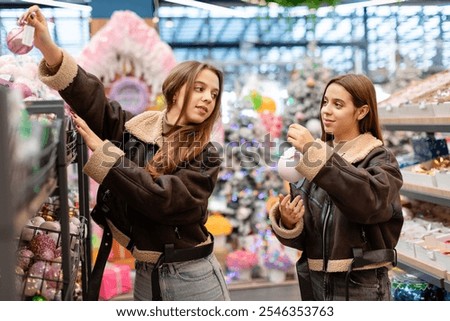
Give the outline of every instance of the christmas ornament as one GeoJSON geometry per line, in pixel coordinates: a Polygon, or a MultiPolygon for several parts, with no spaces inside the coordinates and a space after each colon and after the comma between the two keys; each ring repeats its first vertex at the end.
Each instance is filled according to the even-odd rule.
{"type": "Polygon", "coordinates": [[[32,39],[30,42],[30,33],[34,35],[34,27],[26,25],[25,26],[17,27],[10,30],[7,35],[7,45],[9,50],[14,53],[18,55],[22,55],[27,53],[33,49],[33,44],[32,39]]]}
{"type": "Polygon", "coordinates": [[[286,150],[280,158],[278,162],[278,172],[280,176],[285,180],[291,183],[297,182],[303,177],[295,168],[298,164],[302,156],[301,153],[296,150],[295,147],[291,147],[286,150]]]}

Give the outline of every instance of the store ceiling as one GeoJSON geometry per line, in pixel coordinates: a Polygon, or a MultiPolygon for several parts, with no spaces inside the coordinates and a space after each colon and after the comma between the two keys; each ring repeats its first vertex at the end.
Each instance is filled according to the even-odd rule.
{"type": "MultiPolygon", "coordinates": [[[[198,0],[198,1],[227,7],[246,6],[250,6],[250,4],[241,0],[198,0]]],[[[403,5],[437,5],[450,4],[450,0],[406,0],[400,4],[403,5]]],[[[29,7],[31,3],[20,0],[0,0],[0,8],[20,8],[29,7]]],[[[58,0],[61,2],[65,2],[75,4],[81,4],[86,5],[91,3],[96,0],[58,0]]],[[[340,3],[343,4],[363,2],[368,2],[365,0],[341,0],[340,3]]],[[[159,6],[170,6],[177,5],[164,0],[158,0],[159,6]]],[[[151,1],[156,1],[154,0],[148,0],[151,1]]]]}
{"type": "MultiPolygon", "coordinates": [[[[31,3],[29,2],[24,1],[20,0],[0,0],[0,8],[26,8],[30,7],[31,3]]],[[[56,1],[63,2],[64,2],[72,4],[86,5],[91,4],[92,0],[58,0],[56,1]]],[[[46,7],[45,6],[45,5],[40,4],[40,6],[46,7]]]]}
{"type": "MultiPolygon", "coordinates": [[[[233,7],[240,6],[250,5],[249,3],[241,0],[198,0],[201,2],[229,7],[233,7]]],[[[403,5],[433,5],[446,4],[450,4],[450,0],[406,0],[400,4],[403,5]]],[[[345,4],[363,2],[368,2],[365,0],[341,0],[340,3],[345,4]]],[[[159,1],[160,6],[167,5],[174,5],[164,0],[159,1]]],[[[266,0],[267,2],[271,0],[266,0]]]]}

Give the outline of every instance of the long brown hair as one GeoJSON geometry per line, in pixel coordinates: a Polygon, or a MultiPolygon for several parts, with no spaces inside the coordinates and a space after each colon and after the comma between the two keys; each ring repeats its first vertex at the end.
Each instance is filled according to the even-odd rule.
{"type": "Polygon", "coordinates": [[[168,174],[173,173],[178,166],[184,162],[188,162],[192,160],[201,153],[210,140],[210,138],[215,122],[220,118],[220,109],[223,86],[223,73],[219,69],[212,65],[196,61],[187,61],[179,64],[173,68],[171,72],[162,85],[162,91],[167,107],[167,111],[170,111],[174,104],[174,98],[179,93],[181,88],[186,85],[185,94],[181,111],[172,129],[165,138],[165,142],[148,164],[147,168],[154,179],[167,173],[168,174]],[[219,91],[216,100],[213,112],[204,122],[197,124],[190,124],[179,127],[177,126],[182,116],[186,114],[187,107],[190,101],[195,81],[199,73],[206,68],[216,74],[219,80],[219,91]]]}
{"type": "MultiPolygon", "coordinates": [[[[375,137],[383,142],[382,133],[378,117],[378,112],[376,96],[376,92],[372,81],[367,76],[360,74],[345,74],[334,78],[329,81],[324,90],[321,103],[322,107],[324,103],[325,92],[330,85],[334,83],[343,87],[352,97],[353,104],[356,108],[360,108],[365,105],[369,106],[369,111],[365,117],[359,121],[359,127],[360,133],[365,133],[370,132],[375,137]]],[[[323,123],[321,120],[322,131],[322,135],[321,139],[324,141],[328,141],[333,139],[332,134],[327,134],[324,130],[323,123]]],[[[321,114],[319,118],[322,118],[321,114]]]]}

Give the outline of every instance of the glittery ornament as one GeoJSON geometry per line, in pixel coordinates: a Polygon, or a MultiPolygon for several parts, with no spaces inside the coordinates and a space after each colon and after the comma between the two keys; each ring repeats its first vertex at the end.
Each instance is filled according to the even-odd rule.
{"type": "Polygon", "coordinates": [[[56,245],[55,241],[48,235],[46,234],[42,234],[34,237],[33,238],[30,242],[29,248],[35,255],[35,256],[39,258],[44,257],[46,258],[50,256],[49,252],[52,252],[54,258],[54,252],[56,249],[56,245]]]}
{"type": "Polygon", "coordinates": [[[62,272],[61,268],[59,264],[55,265],[52,265],[46,270],[44,274],[44,278],[46,279],[47,283],[48,286],[59,290],[62,288],[63,281],[62,278],[62,272]]]}
{"type": "Polygon", "coordinates": [[[34,256],[33,252],[28,249],[24,248],[22,249],[20,249],[17,254],[17,265],[24,270],[26,270],[28,267],[31,261],[31,260],[34,256]]]}
{"type": "Polygon", "coordinates": [[[43,261],[37,261],[30,267],[29,272],[29,276],[40,278],[43,278],[44,276],[45,271],[49,268],[49,264],[43,261]]]}
{"type": "Polygon", "coordinates": [[[32,277],[28,277],[26,280],[26,282],[24,290],[24,295],[27,296],[31,297],[39,293],[41,288],[43,288],[43,283],[44,283],[42,279],[32,277]]]}
{"type": "Polygon", "coordinates": [[[35,295],[37,296],[33,296],[32,301],[46,301],[46,298],[40,295],[35,295]]]}

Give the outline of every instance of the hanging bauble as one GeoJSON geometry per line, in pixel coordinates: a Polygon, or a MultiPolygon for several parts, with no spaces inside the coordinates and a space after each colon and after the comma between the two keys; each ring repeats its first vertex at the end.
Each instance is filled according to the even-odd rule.
{"type": "Polygon", "coordinates": [[[272,98],[263,96],[261,105],[259,109],[258,110],[257,108],[258,112],[262,112],[267,111],[274,113],[276,110],[276,104],[274,100],[272,98]]]}

